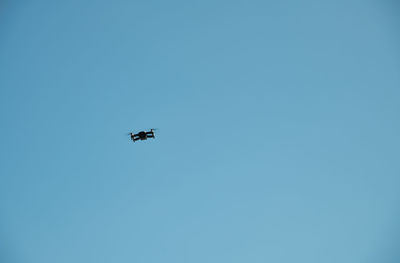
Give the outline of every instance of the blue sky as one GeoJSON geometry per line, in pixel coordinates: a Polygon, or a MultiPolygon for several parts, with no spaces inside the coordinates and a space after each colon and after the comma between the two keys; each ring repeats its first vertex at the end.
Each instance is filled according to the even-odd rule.
{"type": "Polygon", "coordinates": [[[308,262],[398,262],[400,181],[400,120],[400,64],[399,5],[392,1],[174,1],[21,1],[2,1],[0,9],[0,119],[1,123],[0,208],[0,261],[13,263],[82,262],[308,262]],[[159,128],[156,139],[133,144],[125,133],[150,128],[159,128]]]}

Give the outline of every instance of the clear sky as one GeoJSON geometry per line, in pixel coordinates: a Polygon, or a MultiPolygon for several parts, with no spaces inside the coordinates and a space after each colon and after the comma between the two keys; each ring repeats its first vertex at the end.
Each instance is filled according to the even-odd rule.
{"type": "Polygon", "coordinates": [[[266,263],[348,263],[399,263],[398,245],[400,241],[400,40],[399,25],[400,5],[388,0],[288,1],[235,0],[169,1],[20,1],[4,0],[0,5],[0,263],[143,262],[150,263],[266,263]],[[133,144],[125,133],[159,127],[156,139],[133,144]]]}

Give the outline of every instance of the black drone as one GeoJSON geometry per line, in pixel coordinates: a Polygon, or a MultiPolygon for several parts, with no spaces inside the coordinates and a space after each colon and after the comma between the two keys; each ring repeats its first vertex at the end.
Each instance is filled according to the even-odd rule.
{"type": "Polygon", "coordinates": [[[135,134],[131,132],[132,133],[129,133],[130,136],[132,141],[134,142],[138,140],[147,140],[149,138],[153,138],[154,140],[155,136],[154,131],[156,129],[152,129],[149,131],[141,131],[135,134]]]}

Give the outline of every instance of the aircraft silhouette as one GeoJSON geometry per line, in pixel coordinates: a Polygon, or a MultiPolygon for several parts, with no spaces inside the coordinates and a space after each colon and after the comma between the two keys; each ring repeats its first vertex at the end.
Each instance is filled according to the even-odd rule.
{"type": "Polygon", "coordinates": [[[156,129],[152,129],[149,131],[141,131],[135,134],[136,133],[129,133],[130,136],[132,141],[135,142],[138,140],[147,140],[149,138],[153,138],[154,140],[155,136],[154,131],[156,129]]]}

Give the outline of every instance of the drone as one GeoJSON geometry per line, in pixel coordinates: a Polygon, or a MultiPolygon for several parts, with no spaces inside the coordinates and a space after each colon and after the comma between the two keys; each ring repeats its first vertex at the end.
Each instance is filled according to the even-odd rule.
{"type": "Polygon", "coordinates": [[[132,141],[135,142],[138,140],[147,140],[149,138],[155,138],[154,131],[156,129],[152,129],[149,131],[141,131],[135,134],[131,132],[132,133],[129,133],[130,136],[132,141]]]}

